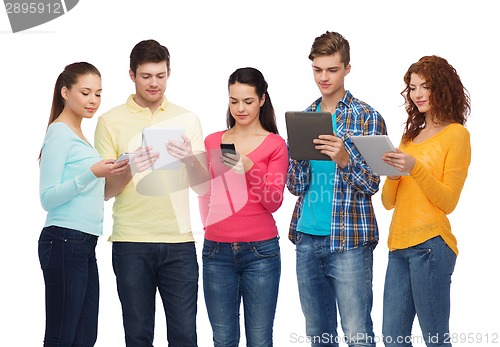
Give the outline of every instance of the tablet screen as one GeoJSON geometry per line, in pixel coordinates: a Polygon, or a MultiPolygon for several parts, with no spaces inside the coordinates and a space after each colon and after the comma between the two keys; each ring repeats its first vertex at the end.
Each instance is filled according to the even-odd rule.
{"type": "Polygon", "coordinates": [[[332,160],[329,156],[321,153],[315,147],[313,140],[320,135],[333,134],[333,130],[332,115],[328,112],[315,112],[293,111],[289,111],[285,113],[289,150],[291,158],[297,160],[332,160]]]}

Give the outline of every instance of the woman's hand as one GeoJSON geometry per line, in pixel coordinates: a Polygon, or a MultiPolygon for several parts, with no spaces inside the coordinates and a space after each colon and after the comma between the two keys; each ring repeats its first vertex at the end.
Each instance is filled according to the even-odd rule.
{"type": "Polygon", "coordinates": [[[237,173],[242,174],[248,171],[252,167],[254,163],[245,155],[241,154],[237,152],[233,154],[228,152],[223,154],[221,158],[221,162],[226,166],[230,168],[237,173]]]}
{"type": "MultiPolygon", "coordinates": [[[[382,160],[386,163],[394,167],[403,173],[410,173],[416,163],[416,159],[412,156],[403,152],[398,149],[394,152],[387,152],[382,156],[382,160]]],[[[398,178],[395,176],[388,177],[392,179],[396,179],[398,178]]]]}
{"type": "Polygon", "coordinates": [[[90,168],[96,177],[106,177],[115,176],[120,174],[127,170],[128,164],[128,160],[124,160],[116,163],[111,159],[106,159],[100,161],[96,163],[90,168]]]}

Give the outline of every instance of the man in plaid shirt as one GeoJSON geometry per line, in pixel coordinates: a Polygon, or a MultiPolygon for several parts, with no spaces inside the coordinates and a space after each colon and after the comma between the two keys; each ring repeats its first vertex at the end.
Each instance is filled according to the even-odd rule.
{"type": "Polygon", "coordinates": [[[337,333],[337,311],[340,315],[345,342],[350,346],[376,346],[371,315],[372,301],[373,251],[378,241],[378,229],[371,198],[379,189],[380,178],[371,171],[350,139],[351,136],[387,134],[385,122],[379,113],[369,105],[355,98],[344,86],[344,78],[350,71],[350,49],[348,41],[338,33],[328,31],[314,40],[309,57],[312,63],[314,77],[322,96],[310,105],[305,111],[318,112],[328,112],[332,114],[333,130],[315,140],[316,149],[329,156],[332,160],[295,160],[290,158],[287,179],[287,186],[290,192],[298,197],[290,226],[289,238],[296,246],[296,268],[300,300],[306,323],[306,332],[313,346],[338,346],[340,339],[337,333]]]}

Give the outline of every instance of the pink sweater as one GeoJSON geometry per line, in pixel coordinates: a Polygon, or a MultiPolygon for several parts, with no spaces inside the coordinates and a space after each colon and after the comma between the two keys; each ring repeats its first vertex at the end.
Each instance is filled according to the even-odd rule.
{"type": "Polygon", "coordinates": [[[288,153],[285,141],[278,135],[270,133],[258,147],[247,155],[254,163],[251,169],[244,174],[237,173],[222,164],[220,146],[223,130],[207,136],[205,140],[211,178],[210,191],[199,199],[201,217],[204,227],[206,239],[217,242],[251,242],[269,239],[277,236],[278,232],[275,221],[272,215],[282,204],[284,187],[288,165],[288,153]]]}

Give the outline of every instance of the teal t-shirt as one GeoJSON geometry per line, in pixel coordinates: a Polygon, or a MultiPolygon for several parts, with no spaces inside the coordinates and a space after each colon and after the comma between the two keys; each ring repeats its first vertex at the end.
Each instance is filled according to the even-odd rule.
{"type": "MultiPolygon", "coordinates": [[[[310,179],[308,188],[305,194],[302,211],[298,221],[297,230],[304,233],[321,236],[326,236],[330,235],[331,229],[331,221],[333,194],[336,163],[330,160],[310,160],[310,179]]],[[[334,113],[332,116],[333,131],[336,132],[336,118],[334,113]]],[[[320,106],[315,111],[320,112],[320,106]]]]}

